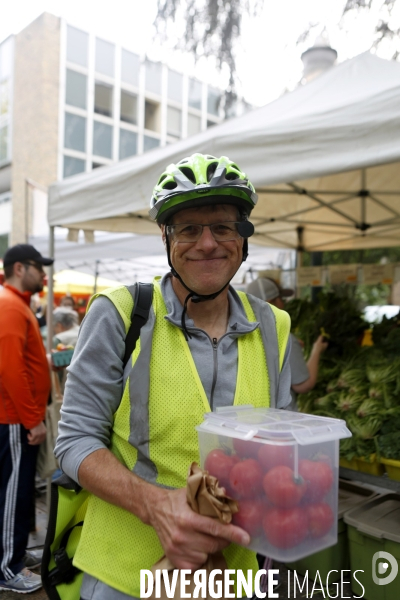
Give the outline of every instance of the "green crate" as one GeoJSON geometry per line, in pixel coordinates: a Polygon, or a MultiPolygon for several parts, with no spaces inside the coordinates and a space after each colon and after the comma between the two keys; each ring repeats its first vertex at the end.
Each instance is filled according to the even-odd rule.
{"type": "Polygon", "coordinates": [[[374,491],[364,487],[354,482],[339,479],[338,518],[338,540],[336,544],[330,547],[292,563],[286,563],[287,567],[303,575],[308,571],[308,577],[314,580],[318,571],[322,581],[325,582],[329,571],[336,570],[338,573],[332,573],[329,577],[329,582],[337,582],[340,578],[340,572],[350,568],[350,561],[347,534],[347,528],[344,522],[343,517],[346,512],[377,495],[374,491]]]}
{"type": "MultiPolygon", "coordinates": [[[[376,497],[345,514],[344,519],[348,529],[351,572],[360,571],[356,576],[363,586],[359,585],[352,577],[352,590],[354,595],[361,596],[368,600],[400,600],[400,572],[392,582],[386,584],[382,582],[384,575],[378,575],[379,580],[383,583],[373,582],[373,557],[378,552],[385,552],[392,555],[398,568],[400,557],[400,494],[388,493],[376,497]]],[[[378,572],[379,562],[388,562],[385,557],[375,563],[374,571],[378,572]]]]}
{"type": "Polygon", "coordinates": [[[54,352],[51,354],[53,365],[57,367],[61,367],[68,366],[71,362],[74,350],[72,349],[68,349],[70,350],[63,350],[54,352]]]}

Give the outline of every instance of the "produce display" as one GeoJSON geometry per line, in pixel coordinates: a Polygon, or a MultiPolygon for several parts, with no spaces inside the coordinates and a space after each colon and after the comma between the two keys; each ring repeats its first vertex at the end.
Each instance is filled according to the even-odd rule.
{"type": "Polygon", "coordinates": [[[205,423],[198,427],[202,467],[216,478],[229,496],[238,502],[239,511],[233,516],[233,523],[247,531],[251,537],[250,548],[278,560],[295,560],[300,557],[306,556],[335,543],[337,535],[338,475],[339,438],[351,436],[343,422],[274,409],[255,409],[248,407],[236,409],[232,406],[231,413],[207,413],[205,423]],[[226,432],[237,428],[241,437],[227,436],[226,432]],[[247,439],[242,439],[247,431],[247,439]]]}
{"type": "Polygon", "coordinates": [[[286,307],[292,319],[292,332],[304,342],[305,356],[309,354],[314,340],[322,333],[329,342],[329,346],[321,357],[317,385],[311,392],[297,396],[299,410],[306,413],[344,419],[354,436],[341,441],[340,454],[348,461],[355,459],[371,460],[382,457],[400,460],[400,315],[390,318],[384,317],[381,323],[370,326],[364,319],[354,300],[345,295],[344,291],[340,294],[331,292],[321,294],[319,304],[297,299],[287,303],[286,307]]]}

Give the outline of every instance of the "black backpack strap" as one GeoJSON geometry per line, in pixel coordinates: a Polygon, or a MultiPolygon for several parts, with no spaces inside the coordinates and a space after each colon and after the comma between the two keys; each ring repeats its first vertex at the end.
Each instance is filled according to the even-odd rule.
{"type": "Polygon", "coordinates": [[[135,348],[137,339],[139,339],[141,327],[145,324],[148,318],[151,306],[153,294],[153,284],[138,283],[127,288],[134,297],[134,304],[131,316],[131,325],[125,340],[125,353],[123,361],[124,368],[126,366],[135,348]]]}

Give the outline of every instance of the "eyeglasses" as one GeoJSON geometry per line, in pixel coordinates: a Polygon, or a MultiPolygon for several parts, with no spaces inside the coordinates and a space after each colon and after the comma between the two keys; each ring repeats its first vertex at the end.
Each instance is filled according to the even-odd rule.
{"type": "Polygon", "coordinates": [[[44,272],[43,265],[39,263],[35,262],[25,261],[22,263],[26,266],[32,266],[40,272],[44,272]]]}
{"type": "Polygon", "coordinates": [[[227,222],[223,222],[208,224],[190,224],[186,223],[173,225],[168,225],[166,228],[167,234],[170,235],[174,242],[185,243],[193,243],[198,241],[202,235],[204,227],[208,227],[210,230],[214,240],[221,242],[236,240],[242,237],[238,230],[239,222],[225,221],[227,222]]]}

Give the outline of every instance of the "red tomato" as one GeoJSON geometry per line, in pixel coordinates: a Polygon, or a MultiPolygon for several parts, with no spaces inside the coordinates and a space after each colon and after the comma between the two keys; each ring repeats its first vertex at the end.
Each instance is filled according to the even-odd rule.
{"type": "Polygon", "coordinates": [[[302,478],[295,478],[293,470],[286,466],[277,466],[269,470],[263,479],[263,487],[268,500],[272,502],[276,506],[289,509],[299,504],[306,491],[306,484],[302,478]]]}
{"type": "Polygon", "coordinates": [[[218,479],[221,486],[225,487],[229,485],[229,475],[232,468],[238,462],[238,458],[236,456],[227,454],[221,449],[214,449],[207,455],[204,466],[207,471],[218,479]]]}
{"type": "Polygon", "coordinates": [[[257,442],[235,438],[233,440],[233,446],[236,453],[241,459],[248,458],[257,458],[259,447],[259,443],[257,442]]]}
{"type": "Polygon", "coordinates": [[[318,538],[323,536],[330,531],[334,521],[333,511],[327,503],[310,504],[303,509],[307,512],[308,522],[308,528],[310,536],[314,538],[318,538]]]}
{"type": "Polygon", "coordinates": [[[233,466],[229,476],[230,488],[234,498],[240,498],[245,499],[256,498],[262,490],[262,479],[263,473],[261,468],[257,461],[251,458],[242,461],[233,466]]]}
{"type": "Polygon", "coordinates": [[[289,467],[293,467],[294,455],[293,446],[281,446],[269,444],[264,444],[260,446],[258,453],[258,460],[264,470],[267,471],[276,466],[283,465],[289,467]]]}
{"type": "Polygon", "coordinates": [[[312,461],[307,459],[299,460],[299,474],[302,476],[306,483],[307,489],[305,494],[303,500],[309,502],[316,503],[321,501],[331,488],[333,483],[333,473],[331,468],[325,461],[312,461]]]}
{"type": "Polygon", "coordinates": [[[270,543],[278,548],[285,549],[291,548],[301,543],[306,538],[308,527],[307,515],[303,508],[297,507],[288,509],[274,508],[267,511],[263,519],[263,526],[266,537],[270,543]]]}
{"type": "Polygon", "coordinates": [[[233,515],[233,524],[242,528],[252,536],[256,535],[262,528],[262,519],[267,509],[261,500],[241,500],[239,503],[239,512],[233,515]]]}

